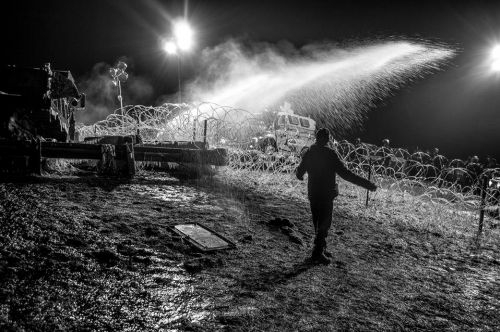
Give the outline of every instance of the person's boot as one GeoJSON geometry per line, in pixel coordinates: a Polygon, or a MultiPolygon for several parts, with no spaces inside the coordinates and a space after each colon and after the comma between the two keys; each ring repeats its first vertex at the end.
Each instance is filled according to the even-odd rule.
{"type": "Polygon", "coordinates": [[[331,263],[331,260],[324,254],[324,250],[316,248],[314,248],[311,257],[311,262],[316,264],[320,264],[327,265],[331,263]]]}

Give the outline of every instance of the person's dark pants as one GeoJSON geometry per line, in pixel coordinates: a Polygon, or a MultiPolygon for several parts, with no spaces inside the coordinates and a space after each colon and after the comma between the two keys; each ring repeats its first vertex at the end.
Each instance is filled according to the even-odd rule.
{"type": "Polygon", "coordinates": [[[310,199],[310,204],[315,232],[313,255],[318,255],[322,253],[326,248],[326,238],[332,222],[333,200],[331,199],[310,199]]]}

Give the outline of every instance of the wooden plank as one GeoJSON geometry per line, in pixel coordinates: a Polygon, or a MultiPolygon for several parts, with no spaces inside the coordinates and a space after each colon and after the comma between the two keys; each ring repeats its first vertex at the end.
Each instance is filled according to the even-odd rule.
{"type": "Polygon", "coordinates": [[[227,152],[225,149],[203,150],[181,149],[157,148],[138,146],[135,147],[135,157],[136,161],[168,162],[179,162],[192,163],[209,164],[219,166],[227,165],[227,152]]]}
{"type": "Polygon", "coordinates": [[[80,143],[71,143],[49,142],[42,142],[42,157],[49,158],[76,159],[95,159],[97,160],[101,159],[101,146],[97,145],[80,143]]]}
{"type": "MultiPolygon", "coordinates": [[[[210,164],[220,166],[227,165],[227,151],[224,149],[215,149],[211,150],[178,148],[136,145],[132,150],[125,145],[116,145],[116,160],[127,160],[132,164],[134,159],[138,161],[168,162],[210,164]],[[134,156],[127,156],[132,152],[134,156]]],[[[51,142],[41,142],[40,150],[40,157],[49,158],[74,159],[89,159],[100,160],[102,156],[101,153],[101,145],[97,144],[73,143],[51,142]]],[[[33,156],[33,146],[28,142],[14,142],[0,141],[0,150],[3,156],[33,156]]]]}
{"type": "Polygon", "coordinates": [[[190,155],[187,156],[180,153],[163,153],[141,152],[136,150],[134,152],[136,161],[140,161],[163,162],[190,162],[190,163],[194,162],[198,162],[194,156],[190,155]]]}
{"type": "Polygon", "coordinates": [[[133,144],[137,143],[136,141],[136,137],[133,135],[118,136],[114,135],[116,136],[106,136],[90,137],[86,137],[84,140],[86,144],[110,144],[117,145],[130,144],[128,143],[133,144]]]}
{"type": "Polygon", "coordinates": [[[39,175],[43,174],[42,173],[42,157],[41,152],[42,148],[41,145],[42,141],[38,140],[33,143],[33,147],[32,154],[30,157],[30,162],[32,171],[36,174],[39,175]]]}
{"type": "Polygon", "coordinates": [[[208,149],[208,143],[200,141],[164,141],[166,142],[162,142],[154,144],[143,144],[140,146],[153,147],[172,148],[193,149],[208,149]]]}
{"type": "Polygon", "coordinates": [[[181,154],[182,152],[187,150],[192,151],[199,151],[201,150],[189,149],[175,148],[167,147],[151,146],[137,145],[139,146],[135,146],[135,151],[144,153],[148,153],[169,154],[181,154]]]}
{"type": "Polygon", "coordinates": [[[120,171],[130,177],[133,177],[135,174],[135,162],[134,145],[132,144],[124,144],[126,145],[117,146],[117,159],[120,154],[121,157],[120,162],[124,163],[123,169],[120,171]],[[118,153],[118,150],[122,150],[121,153],[118,153]]]}

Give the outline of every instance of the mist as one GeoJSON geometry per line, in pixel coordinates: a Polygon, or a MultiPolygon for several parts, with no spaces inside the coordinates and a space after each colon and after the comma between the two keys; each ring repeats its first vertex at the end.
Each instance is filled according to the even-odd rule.
{"type": "MultiPolygon", "coordinates": [[[[92,70],[78,79],[78,84],[80,91],[86,94],[86,107],[84,111],[76,112],[76,121],[81,123],[88,124],[102,120],[120,108],[120,103],[118,97],[118,87],[113,84],[109,71],[112,65],[104,62],[99,62],[93,66],[92,70]]],[[[121,84],[123,100],[123,105],[129,105],[142,104],[148,102],[154,94],[154,90],[152,85],[148,79],[134,74],[130,66],[126,69],[129,74],[128,80],[121,84]]]]}
{"type": "Polygon", "coordinates": [[[206,101],[247,110],[257,115],[268,109],[275,109],[286,101],[290,102],[295,113],[312,116],[320,125],[325,125],[338,133],[347,133],[362,126],[368,111],[375,108],[377,102],[386,98],[399,88],[441,68],[457,52],[448,46],[424,41],[397,40],[358,42],[343,47],[333,43],[317,43],[298,48],[287,42],[282,42],[275,45],[267,43],[246,43],[232,38],[221,45],[202,50],[198,77],[188,85],[187,90],[193,100],[206,101]]]}

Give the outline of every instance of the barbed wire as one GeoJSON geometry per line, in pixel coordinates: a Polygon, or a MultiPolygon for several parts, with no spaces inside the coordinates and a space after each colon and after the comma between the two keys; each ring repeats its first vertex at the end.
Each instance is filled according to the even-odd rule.
{"type": "Polygon", "coordinates": [[[226,106],[219,105],[212,103],[201,102],[186,104],[171,104],[167,103],[157,107],[137,105],[131,105],[125,106],[123,116],[117,111],[106,118],[91,125],[78,125],[77,130],[81,140],[87,137],[110,135],[133,135],[140,134],[143,141],[149,143],[174,140],[189,141],[202,138],[204,121],[207,120],[207,129],[206,136],[207,142],[213,146],[223,145],[227,142],[241,142],[246,137],[256,132],[256,117],[247,111],[226,106]]]}
{"type": "MultiPolygon", "coordinates": [[[[254,172],[259,175],[255,179],[262,179],[262,174],[266,174],[267,179],[279,174],[292,174],[300,162],[300,152],[292,149],[285,151],[262,151],[254,138],[266,134],[266,124],[257,116],[244,110],[206,102],[185,104],[165,104],[158,107],[136,105],[132,106],[125,106],[123,116],[117,112],[92,125],[79,125],[77,129],[81,140],[86,137],[110,135],[141,135],[143,142],[148,143],[171,141],[191,141],[205,139],[210,146],[228,148],[228,168],[238,171],[254,172]],[[206,119],[206,136],[204,129],[206,119]]],[[[445,157],[422,152],[410,153],[407,149],[382,147],[364,143],[356,144],[346,141],[330,141],[331,146],[335,148],[340,157],[348,168],[359,175],[367,177],[370,169],[374,181],[380,186],[397,192],[408,193],[434,203],[474,210],[481,209],[480,195],[483,176],[491,178],[500,176],[500,168],[481,169],[467,165],[462,160],[454,159],[449,162],[445,157]]],[[[486,210],[498,210],[499,188],[492,185],[486,192],[486,210]]],[[[295,189],[295,185],[288,185],[288,191],[295,189]]]]}

